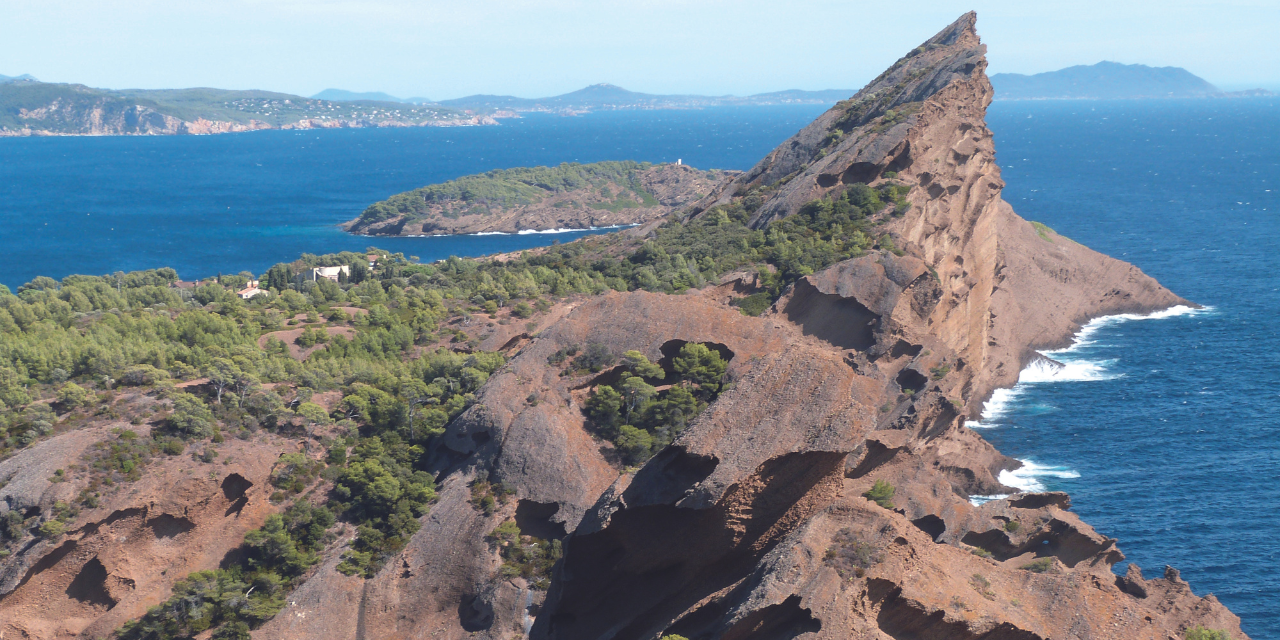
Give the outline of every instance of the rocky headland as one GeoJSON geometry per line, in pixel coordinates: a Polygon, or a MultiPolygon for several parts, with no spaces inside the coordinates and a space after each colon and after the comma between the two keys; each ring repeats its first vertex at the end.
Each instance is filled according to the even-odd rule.
{"type": "MultiPolygon", "coordinates": [[[[570,287],[570,256],[586,252],[603,283],[632,276],[612,268],[635,264],[637,283],[667,277],[681,286],[609,286],[588,295],[559,294],[545,310],[478,308],[448,320],[455,350],[505,355],[468,403],[422,450],[421,466],[435,476],[434,500],[403,545],[364,575],[348,571],[350,527],[332,538],[275,615],[251,632],[254,639],[359,638],[656,640],[673,634],[695,640],[837,639],[916,640],[1180,639],[1196,627],[1244,638],[1238,619],[1211,595],[1196,595],[1174,568],[1114,574],[1121,547],[1076,516],[1065,493],[1024,493],[1001,484],[998,473],[1019,466],[964,426],[995,388],[1011,386],[1039,349],[1062,345],[1091,317],[1190,304],[1137,269],[1021,219],[1001,197],[1002,181],[985,115],[993,95],[972,12],[913,50],[851,99],[840,103],[743,174],[726,177],[689,206],[623,233],[577,242],[525,271],[485,271],[476,291],[516,291],[539,276],[553,293],[570,287]],[[654,380],[654,394],[689,388],[709,402],[661,446],[633,464],[619,455],[635,442],[603,438],[602,387],[644,390],[632,373],[654,380]],[[689,344],[726,368],[715,380],[674,377],[689,344]],[[782,247],[758,268],[726,271],[729,256],[763,247],[782,247]],[[842,246],[846,238],[858,248],[816,270],[795,256],[842,246]],[[555,560],[542,569],[514,561],[541,549],[555,560]],[[723,237],[731,237],[697,262],[680,256],[723,237]],[[744,312],[748,298],[766,301],[755,316],[744,312]],[[972,496],[1008,495],[975,506],[972,496]],[[738,236],[713,236],[715,229],[742,230],[738,236]]],[[[0,631],[7,637],[100,637],[169,597],[166,589],[188,571],[235,565],[238,536],[285,506],[268,498],[272,458],[287,450],[321,460],[328,432],[307,430],[305,437],[265,433],[222,454],[227,463],[160,464],[69,524],[65,537],[31,541],[0,564],[0,631]]],[[[0,509],[42,518],[82,488],[61,474],[99,434],[82,429],[54,435],[0,464],[0,509]]],[[[365,332],[422,306],[406,292],[446,276],[441,270],[385,281],[401,293],[370,311],[365,332]]],[[[155,609],[177,621],[200,602],[177,599],[155,609]]],[[[355,372],[354,391],[379,382],[369,372],[355,372]]],[[[333,488],[317,480],[314,501],[333,488]]],[[[448,274],[482,266],[458,263],[448,274]]]]}
{"type": "Polygon", "coordinates": [[[661,219],[709,194],[718,183],[737,172],[699,170],[686,165],[625,162],[606,162],[499,170],[402,193],[368,207],[359,218],[342,225],[350,233],[375,236],[447,235],[597,228],[641,224],[661,219]]]}

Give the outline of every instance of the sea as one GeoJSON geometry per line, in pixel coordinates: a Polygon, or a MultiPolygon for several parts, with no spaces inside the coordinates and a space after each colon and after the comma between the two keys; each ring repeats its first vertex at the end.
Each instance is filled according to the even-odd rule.
{"type": "MultiPolygon", "coordinates": [[[[1079,515],[1103,534],[1117,539],[1125,555],[1152,578],[1175,566],[1198,594],[1213,593],[1242,618],[1244,630],[1256,639],[1280,640],[1280,318],[1280,100],[1271,97],[1213,100],[996,102],[987,114],[1007,185],[1004,196],[1024,218],[1045,223],[1066,237],[1136,265],[1197,306],[1097,319],[1083,326],[1071,347],[1044,353],[1064,367],[1031,366],[1014,389],[997,391],[970,427],[1025,466],[1002,476],[1006,484],[1029,490],[1067,490],[1079,515]]],[[[336,227],[379,198],[434,182],[502,167],[623,159],[682,162],[701,168],[745,169],[825,109],[817,105],[677,111],[616,111],[569,117],[535,114],[494,127],[266,132],[200,137],[0,139],[0,282],[13,288],[35,277],[173,266],[185,278],[264,269],[302,254],[381,247],[427,260],[514,250],[570,240],[588,232],[424,238],[351,237],[336,227]]]]}

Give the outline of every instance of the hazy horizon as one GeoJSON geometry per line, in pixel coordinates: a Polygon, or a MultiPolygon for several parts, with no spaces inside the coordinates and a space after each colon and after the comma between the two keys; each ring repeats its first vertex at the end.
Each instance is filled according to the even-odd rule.
{"type": "Polygon", "coordinates": [[[118,89],[154,89],[200,87],[267,90],[309,96],[328,88],[443,100],[478,94],[549,97],[603,82],[650,94],[747,95],[787,90],[858,89],[911,48],[972,8],[978,11],[978,30],[989,49],[990,73],[1037,73],[1101,61],[1181,67],[1226,90],[1280,87],[1280,51],[1270,40],[1280,23],[1274,0],[1163,3],[1157,12],[1136,3],[1089,1],[1028,6],[1011,0],[983,0],[963,4],[936,0],[918,3],[909,14],[879,3],[797,0],[785,6],[755,0],[733,3],[722,0],[647,0],[609,7],[577,0],[496,0],[476,6],[402,0],[232,0],[214,5],[182,6],[160,0],[71,0],[61,3],[0,7],[0,74],[118,89]]]}

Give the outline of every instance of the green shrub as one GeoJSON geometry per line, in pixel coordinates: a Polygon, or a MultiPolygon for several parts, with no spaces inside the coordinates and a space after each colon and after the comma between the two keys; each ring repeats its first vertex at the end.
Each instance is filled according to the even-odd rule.
{"type": "Polygon", "coordinates": [[[732,300],[730,304],[739,308],[744,315],[755,317],[760,315],[766,311],[773,303],[773,296],[766,292],[760,292],[744,297],[732,300]]]}
{"type": "Polygon", "coordinates": [[[1041,558],[1023,565],[1019,569],[1035,573],[1045,573],[1050,571],[1054,566],[1054,560],[1051,556],[1045,558],[1041,558]]]}
{"type": "Polygon", "coordinates": [[[896,490],[891,484],[883,480],[876,480],[872,487],[861,495],[871,500],[883,508],[892,510],[896,507],[892,501],[896,490]]]}
{"type": "Polygon", "coordinates": [[[1020,528],[1020,523],[1016,521],[1010,521],[1005,523],[1003,527],[1005,531],[1012,533],[1017,532],[1020,528]]]}
{"type": "Polygon", "coordinates": [[[1188,629],[1185,633],[1184,640],[1231,640],[1230,634],[1224,630],[1214,630],[1198,625],[1188,629]]]}
{"type": "Polygon", "coordinates": [[[39,535],[46,539],[55,539],[63,535],[65,528],[65,524],[58,520],[51,520],[42,524],[37,530],[39,535]]]}

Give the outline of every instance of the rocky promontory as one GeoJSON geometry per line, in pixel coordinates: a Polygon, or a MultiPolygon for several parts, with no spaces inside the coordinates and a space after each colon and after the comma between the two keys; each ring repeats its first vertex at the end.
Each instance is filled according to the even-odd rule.
{"type": "MultiPolygon", "coordinates": [[[[372,272],[360,255],[311,256],[308,264],[277,265],[262,280],[273,293],[241,303],[202,287],[200,299],[142,328],[180,345],[173,357],[206,360],[205,377],[143,391],[57,392],[61,432],[33,405],[9,426],[31,446],[1,463],[0,635],[31,638],[100,637],[145,613],[123,638],[380,638],[588,640],[985,640],[1246,638],[1238,619],[1212,595],[1200,595],[1171,567],[1116,573],[1124,545],[1084,523],[1064,493],[1027,493],[1001,483],[1001,472],[1020,467],[966,426],[995,388],[1011,386],[1039,349],[1061,345],[1092,317],[1190,304],[1138,270],[1020,218],[1006,201],[985,114],[993,95],[972,12],[914,49],[856,95],[834,107],[743,174],[724,177],[688,206],[632,229],[509,258],[421,265],[381,253],[372,272]],[[288,283],[303,266],[357,263],[345,282],[288,283]],[[327,347],[304,354],[266,336],[286,322],[327,347]],[[126,423],[159,429],[146,469],[125,466],[140,449],[126,423]]],[[[65,326],[36,316],[64,311],[69,327],[48,360],[61,365],[86,323],[81,383],[110,376],[138,387],[162,365],[191,378],[196,369],[133,337],[128,349],[150,363],[144,370],[107,350],[112,336],[169,309],[157,291],[138,289],[148,308],[120,314],[111,283],[79,277],[36,282],[1,300],[0,330],[26,341],[65,326]]],[[[579,190],[616,203],[660,194],[643,176],[694,169],[618,163],[611,168],[565,165],[448,183],[386,203],[375,215],[475,215],[579,190]]],[[[0,369],[4,400],[37,405],[8,370],[0,369]]],[[[50,377],[24,346],[24,375],[50,377]]]]}
{"type": "Polygon", "coordinates": [[[417,236],[583,229],[641,224],[662,218],[710,193],[718,183],[737,172],[699,170],[682,164],[657,164],[629,162],[605,162],[589,164],[566,163],[556,167],[515,168],[465,177],[399,194],[368,207],[359,218],[342,225],[348,232],[365,235],[417,236]]]}

